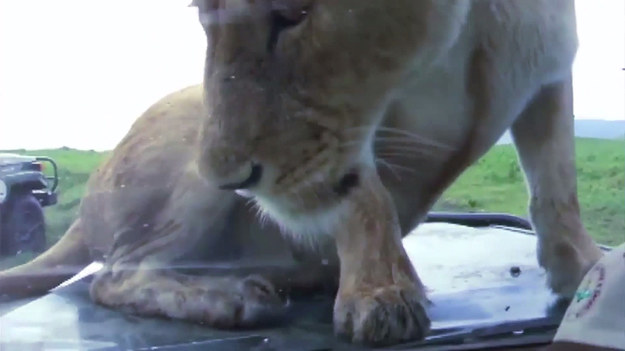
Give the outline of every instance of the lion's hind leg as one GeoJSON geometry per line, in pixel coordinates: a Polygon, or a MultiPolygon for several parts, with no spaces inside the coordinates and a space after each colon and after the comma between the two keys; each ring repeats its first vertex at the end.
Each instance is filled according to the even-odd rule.
{"type": "Polygon", "coordinates": [[[295,290],[314,290],[324,285],[327,279],[333,276],[326,266],[291,261],[291,253],[276,228],[270,227],[261,228],[258,222],[253,220],[253,214],[243,203],[234,201],[234,195],[227,194],[223,196],[210,196],[207,205],[186,207],[191,202],[187,201],[174,204],[181,207],[161,213],[175,213],[176,217],[165,215],[157,217],[157,221],[144,228],[139,221],[130,229],[118,233],[103,269],[96,274],[90,288],[91,297],[95,302],[114,309],[141,316],[169,318],[199,323],[215,328],[234,328],[262,326],[281,320],[288,308],[285,293],[295,290]],[[176,268],[186,269],[192,268],[194,273],[188,273],[176,268]],[[272,264],[266,264],[266,257],[272,258],[272,264]]]}
{"type": "Polygon", "coordinates": [[[549,288],[558,295],[568,298],[572,296],[585,273],[601,256],[601,251],[587,232],[581,220],[577,192],[574,150],[574,140],[571,78],[542,89],[512,127],[512,134],[527,181],[530,195],[529,211],[534,228],[538,236],[538,263],[546,269],[549,288]]]}
{"type": "Polygon", "coordinates": [[[250,327],[269,322],[281,315],[285,308],[285,304],[272,283],[259,275],[216,277],[186,275],[169,270],[160,270],[144,269],[140,269],[115,272],[111,269],[105,269],[95,277],[90,290],[91,296],[94,301],[106,306],[139,316],[170,318],[205,324],[217,328],[229,328],[250,327]]]}
{"type": "Polygon", "coordinates": [[[225,272],[199,275],[183,273],[175,268],[196,260],[195,266],[204,265],[209,267],[211,262],[223,260],[223,253],[236,252],[239,245],[245,245],[244,240],[227,241],[226,237],[238,237],[230,222],[237,223],[234,196],[211,196],[207,202],[192,206],[190,201],[172,202],[145,226],[141,225],[142,221],[128,223],[115,236],[115,241],[106,259],[105,265],[95,276],[90,288],[90,295],[94,302],[115,309],[140,316],[170,318],[200,323],[221,328],[247,327],[263,323],[282,311],[285,305],[271,281],[253,272],[225,272]],[[198,251],[205,256],[198,259],[194,256],[198,251]]]}

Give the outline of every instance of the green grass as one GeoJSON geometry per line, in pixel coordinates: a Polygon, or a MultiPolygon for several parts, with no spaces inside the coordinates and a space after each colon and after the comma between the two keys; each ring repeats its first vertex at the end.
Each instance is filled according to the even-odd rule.
{"type": "MultiPolygon", "coordinates": [[[[576,139],[576,155],[579,199],[584,223],[591,234],[598,242],[608,245],[616,245],[625,241],[625,142],[621,140],[607,140],[580,138],[576,139]]],[[[501,145],[493,148],[473,166],[468,169],[443,195],[441,199],[435,206],[436,210],[488,211],[505,212],[526,217],[528,200],[523,175],[518,165],[515,150],[511,145],[501,145]]]]}
{"type": "MultiPolygon", "coordinates": [[[[625,241],[625,140],[577,139],[576,149],[579,197],[583,219],[590,233],[602,244],[615,245],[625,241]]],[[[518,165],[515,150],[511,145],[500,145],[493,148],[473,166],[468,169],[444,194],[433,209],[437,210],[483,212],[504,212],[527,217],[527,206],[528,198],[522,173],[518,165]]],[[[46,209],[49,246],[60,238],[76,216],[80,199],[85,190],[85,184],[90,174],[103,160],[107,153],[66,149],[17,151],[24,154],[49,156],[57,161],[60,171],[59,204],[46,209]]],[[[0,263],[0,269],[28,260],[32,255],[23,254],[0,263]]]]}

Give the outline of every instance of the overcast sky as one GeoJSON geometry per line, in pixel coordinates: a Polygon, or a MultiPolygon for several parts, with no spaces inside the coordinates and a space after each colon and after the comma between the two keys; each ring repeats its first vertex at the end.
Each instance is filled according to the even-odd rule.
{"type": "MultiPolygon", "coordinates": [[[[196,9],[186,7],[191,0],[0,0],[0,149],[69,147],[100,150],[113,148],[135,120],[150,104],[171,91],[201,82],[205,37],[196,18],[196,9]]],[[[575,112],[578,118],[625,119],[625,72],[621,71],[625,64],[625,0],[577,0],[578,28],[581,44],[574,68],[575,112]]]]}

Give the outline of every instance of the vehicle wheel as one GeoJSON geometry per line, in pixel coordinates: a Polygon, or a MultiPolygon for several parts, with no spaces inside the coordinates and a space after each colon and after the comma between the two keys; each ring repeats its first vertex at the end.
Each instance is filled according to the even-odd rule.
{"type": "Polygon", "coordinates": [[[13,256],[21,252],[34,252],[39,253],[44,251],[46,246],[45,227],[45,220],[42,206],[34,196],[30,194],[18,195],[9,200],[5,207],[6,211],[3,210],[2,230],[0,230],[2,237],[1,253],[5,255],[13,256]]]}

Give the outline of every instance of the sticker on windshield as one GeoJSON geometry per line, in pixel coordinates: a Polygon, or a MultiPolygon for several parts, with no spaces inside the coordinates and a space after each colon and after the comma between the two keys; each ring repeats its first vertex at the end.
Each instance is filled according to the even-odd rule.
{"type": "Polygon", "coordinates": [[[588,273],[574,296],[566,316],[567,319],[576,319],[581,317],[589,311],[595,304],[601,292],[605,278],[605,268],[602,264],[598,264],[588,273]]]}

